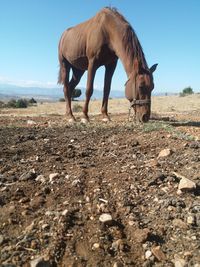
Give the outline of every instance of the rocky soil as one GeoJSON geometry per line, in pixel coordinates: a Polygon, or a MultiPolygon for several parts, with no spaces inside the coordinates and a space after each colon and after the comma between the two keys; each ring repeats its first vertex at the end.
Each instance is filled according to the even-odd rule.
{"type": "Polygon", "coordinates": [[[200,267],[200,262],[200,188],[200,147],[199,124],[189,124],[175,125],[169,121],[151,121],[144,125],[138,125],[127,121],[123,115],[115,115],[111,123],[103,124],[98,117],[94,117],[90,125],[67,125],[61,116],[37,117],[0,117],[0,266],[47,267],[96,267],[151,266],[200,267]]]}

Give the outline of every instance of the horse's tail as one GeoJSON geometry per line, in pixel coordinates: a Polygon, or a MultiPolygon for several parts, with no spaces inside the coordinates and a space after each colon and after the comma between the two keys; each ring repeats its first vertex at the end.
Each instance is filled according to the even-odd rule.
{"type": "Polygon", "coordinates": [[[59,66],[58,79],[57,83],[60,84],[64,84],[65,79],[66,75],[65,65],[64,62],[64,58],[62,54],[61,50],[63,35],[62,36],[59,42],[58,49],[59,66]]]}
{"type": "Polygon", "coordinates": [[[64,63],[60,62],[60,58],[59,61],[59,63],[60,67],[59,65],[58,79],[57,83],[59,84],[63,84],[64,82],[62,72],[63,74],[63,64],[64,63]]]}

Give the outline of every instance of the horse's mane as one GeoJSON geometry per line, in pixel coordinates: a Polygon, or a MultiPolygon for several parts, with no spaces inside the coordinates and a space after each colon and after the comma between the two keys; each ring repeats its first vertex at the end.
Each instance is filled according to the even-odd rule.
{"type": "Polygon", "coordinates": [[[131,57],[133,57],[133,61],[136,58],[140,63],[142,67],[146,68],[147,66],[147,64],[143,50],[141,45],[134,30],[130,24],[125,18],[122,14],[121,15],[115,7],[105,7],[105,9],[107,9],[109,11],[119,20],[125,25],[125,31],[123,31],[122,41],[124,46],[126,50],[126,54],[131,57]]]}

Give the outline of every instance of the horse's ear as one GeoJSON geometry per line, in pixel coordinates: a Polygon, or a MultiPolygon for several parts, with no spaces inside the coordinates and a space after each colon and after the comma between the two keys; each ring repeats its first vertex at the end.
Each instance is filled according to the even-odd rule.
{"type": "Polygon", "coordinates": [[[158,64],[155,64],[149,69],[152,74],[156,69],[158,64]]]}

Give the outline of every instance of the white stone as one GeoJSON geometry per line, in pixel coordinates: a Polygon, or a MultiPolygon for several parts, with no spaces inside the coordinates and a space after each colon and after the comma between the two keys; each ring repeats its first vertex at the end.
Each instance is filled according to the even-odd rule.
{"type": "Polygon", "coordinates": [[[98,249],[100,246],[100,244],[98,243],[94,243],[92,247],[94,249],[98,249]]]}
{"type": "Polygon", "coordinates": [[[173,152],[169,149],[164,149],[162,150],[161,150],[158,156],[158,158],[166,157],[171,155],[172,153],[173,152]]]}
{"type": "Polygon", "coordinates": [[[105,213],[101,215],[100,214],[99,220],[104,223],[112,221],[112,216],[110,215],[111,214],[105,213]]]}
{"type": "Polygon", "coordinates": [[[81,118],[81,123],[86,124],[90,122],[85,118],[81,118]]]}
{"type": "Polygon", "coordinates": [[[66,209],[62,212],[62,216],[66,216],[68,212],[68,209],[66,209]]]}
{"type": "Polygon", "coordinates": [[[59,176],[59,173],[51,173],[49,176],[49,181],[52,182],[53,182],[53,180],[59,176]]]}
{"type": "Polygon", "coordinates": [[[35,121],[31,120],[27,120],[27,125],[35,125],[37,123],[35,121]]]}
{"type": "Polygon", "coordinates": [[[145,258],[147,259],[151,257],[152,253],[150,250],[147,250],[145,253],[145,258]]]}
{"type": "Polygon", "coordinates": [[[186,261],[183,259],[176,259],[174,262],[174,266],[177,267],[185,267],[186,265],[186,261]]]}
{"type": "Polygon", "coordinates": [[[187,217],[187,223],[190,224],[194,224],[195,222],[195,217],[190,215],[190,216],[187,217]]]}
{"type": "Polygon", "coordinates": [[[185,177],[182,177],[180,181],[178,186],[178,190],[183,190],[181,191],[186,190],[191,190],[196,188],[196,184],[192,181],[189,179],[185,177]]]}
{"type": "Polygon", "coordinates": [[[44,183],[45,181],[45,177],[42,175],[38,175],[35,180],[39,182],[44,183]]]}

